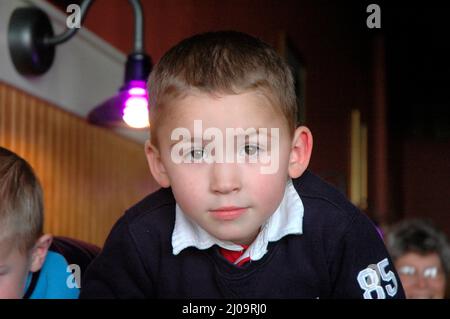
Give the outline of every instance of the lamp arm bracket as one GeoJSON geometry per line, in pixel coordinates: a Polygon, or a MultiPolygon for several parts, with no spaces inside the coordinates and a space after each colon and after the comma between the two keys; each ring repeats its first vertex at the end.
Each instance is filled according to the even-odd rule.
{"type": "MultiPolygon", "coordinates": [[[[143,13],[142,6],[139,0],[129,0],[129,3],[132,5],[134,14],[135,22],[134,26],[135,30],[134,49],[134,53],[144,53],[144,38],[143,34],[144,32],[143,13]]],[[[78,32],[79,28],[69,28],[62,33],[54,36],[44,38],[43,41],[45,45],[58,45],[63,43],[69,40],[78,32]]],[[[82,24],[89,9],[93,2],[93,0],[84,0],[80,6],[80,20],[82,24]]]]}
{"type": "MultiPolygon", "coordinates": [[[[78,32],[79,28],[75,27],[71,28],[67,28],[63,33],[49,37],[45,37],[42,42],[46,45],[55,46],[66,42],[69,40],[78,32]]],[[[86,14],[89,8],[92,4],[93,0],[85,0],[81,3],[80,8],[80,21],[82,24],[86,16],[86,14]]]]}

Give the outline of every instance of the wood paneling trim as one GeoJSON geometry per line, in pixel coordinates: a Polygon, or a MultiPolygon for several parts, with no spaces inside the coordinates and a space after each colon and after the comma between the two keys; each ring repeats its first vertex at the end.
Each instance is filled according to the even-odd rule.
{"type": "Polygon", "coordinates": [[[147,194],[157,189],[157,185],[151,176],[145,158],[143,146],[106,129],[90,125],[83,119],[60,109],[48,103],[0,82],[0,145],[15,152],[24,158],[32,165],[44,189],[45,213],[45,231],[57,235],[69,236],[97,244],[102,245],[112,226],[125,210],[147,194]]]}

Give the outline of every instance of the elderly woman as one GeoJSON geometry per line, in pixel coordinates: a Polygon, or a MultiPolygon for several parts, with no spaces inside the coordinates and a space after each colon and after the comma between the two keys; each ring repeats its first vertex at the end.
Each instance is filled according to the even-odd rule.
{"type": "Polygon", "coordinates": [[[395,266],[402,282],[407,298],[414,299],[441,299],[446,297],[447,287],[450,270],[450,246],[444,233],[437,229],[429,222],[417,219],[405,220],[394,226],[388,234],[386,240],[386,244],[391,255],[394,261],[395,266]]]}

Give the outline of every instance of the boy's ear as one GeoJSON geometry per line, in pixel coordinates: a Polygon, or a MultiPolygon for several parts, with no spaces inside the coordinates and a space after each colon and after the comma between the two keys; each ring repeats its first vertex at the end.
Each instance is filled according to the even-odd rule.
{"type": "Polygon", "coordinates": [[[297,178],[302,175],[307,168],[310,160],[313,146],[313,139],[311,131],[305,126],[301,126],[296,129],[292,142],[289,163],[288,169],[288,173],[291,178],[297,178]]]}
{"type": "Polygon", "coordinates": [[[162,162],[159,150],[151,143],[148,139],[145,144],[145,151],[149,167],[152,174],[157,183],[162,187],[166,188],[170,186],[170,181],[165,168],[162,162]]]}
{"type": "Polygon", "coordinates": [[[37,240],[35,245],[33,248],[31,258],[30,272],[35,272],[39,271],[42,267],[45,261],[48,251],[49,248],[52,242],[53,238],[50,234],[44,234],[37,240]]]}

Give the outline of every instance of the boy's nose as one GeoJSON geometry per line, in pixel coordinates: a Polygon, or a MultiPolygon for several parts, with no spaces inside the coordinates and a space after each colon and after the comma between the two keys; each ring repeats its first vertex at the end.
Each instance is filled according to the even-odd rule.
{"type": "Polygon", "coordinates": [[[213,163],[211,169],[210,188],[212,192],[224,194],[240,190],[241,186],[240,174],[236,165],[235,164],[221,163],[213,163]]]}

